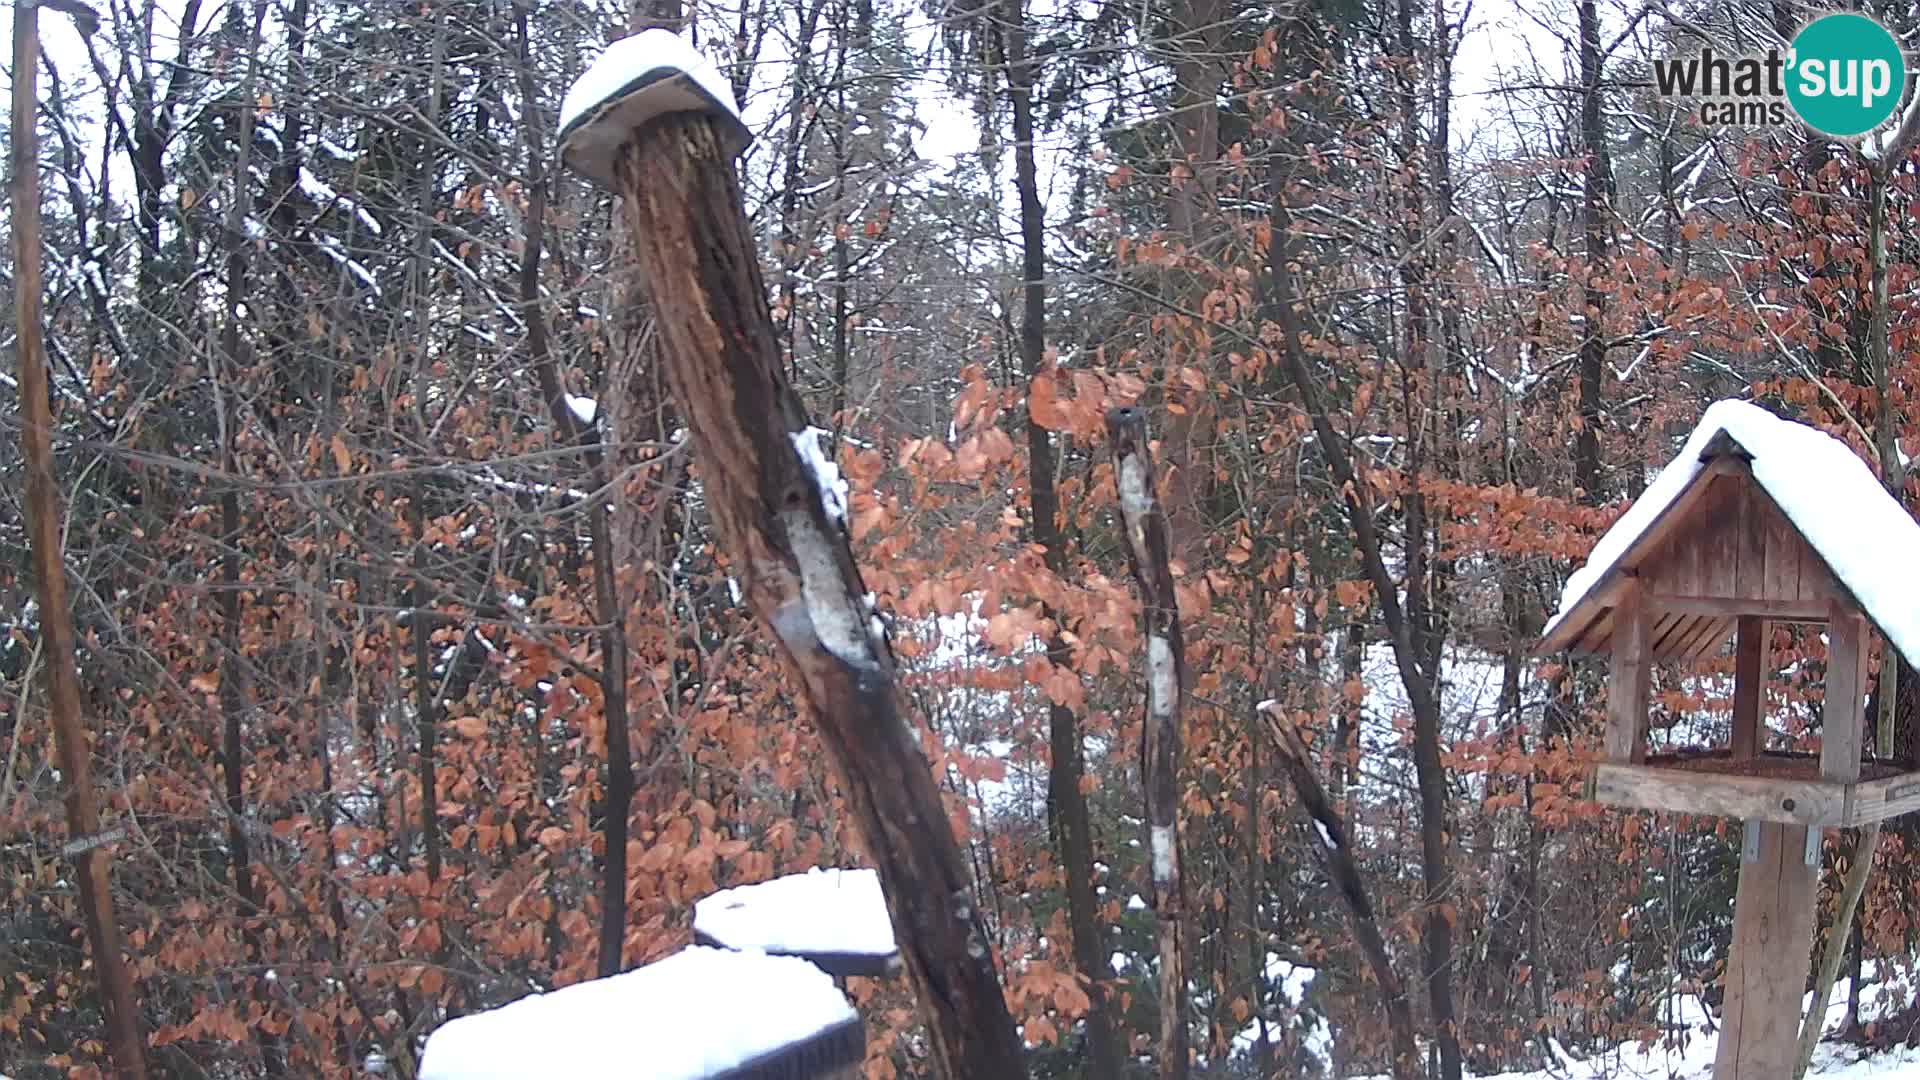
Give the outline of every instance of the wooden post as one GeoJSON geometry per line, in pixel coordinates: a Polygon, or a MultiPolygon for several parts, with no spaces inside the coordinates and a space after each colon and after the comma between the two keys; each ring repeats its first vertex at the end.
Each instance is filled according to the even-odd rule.
{"type": "Polygon", "coordinates": [[[1742,615],[1737,620],[1736,661],[1731,741],[1732,755],[1735,759],[1751,759],[1765,748],[1765,693],[1768,622],[1758,616],[1742,615]]]}
{"type": "Polygon", "coordinates": [[[1834,599],[1828,624],[1828,659],[1822,721],[1821,776],[1825,779],[1851,782],[1858,779],[1864,726],[1864,700],[1869,649],[1864,619],[1845,600],[1834,599]]]}
{"type": "Polygon", "coordinates": [[[1636,578],[1625,578],[1614,611],[1613,649],[1610,676],[1604,751],[1609,762],[1638,762],[1644,759],[1645,748],[1642,734],[1645,729],[1650,699],[1651,665],[1650,620],[1642,583],[1636,578]]]}
{"type": "MultiPolygon", "coordinates": [[[[101,996],[105,1035],[116,1073],[127,1080],[144,1080],[147,1073],[136,995],[114,911],[108,849],[116,833],[102,833],[90,769],[90,736],[83,718],[75,654],[76,642],[62,552],[60,501],[52,465],[50,389],[43,337],[39,171],[36,84],[39,61],[38,4],[24,0],[14,5],[11,135],[11,198],[20,435],[26,475],[26,515],[45,660],[46,704],[64,795],[68,841],[61,853],[75,864],[73,876],[101,996]]],[[[60,5],[65,10],[79,9],[83,28],[93,14],[83,6],[60,5]]]]}
{"type": "Polygon", "coordinates": [[[1778,1080],[1791,1076],[1796,1058],[1801,1005],[1812,943],[1818,866],[1806,863],[1808,827],[1749,820],[1744,828],[1757,832],[1757,858],[1742,861],[1736,898],[1733,934],[1726,965],[1724,1006],[1713,1080],[1778,1080]]]}
{"type": "Polygon", "coordinates": [[[1133,574],[1140,590],[1146,625],[1147,706],[1142,743],[1142,771],[1151,872],[1149,894],[1157,916],[1161,966],[1159,979],[1161,989],[1160,1078],[1179,1080],[1189,1075],[1188,995],[1186,974],[1184,928],[1186,906],[1179,841],[1180,768],[1182,755],[1181,706],[1187,683],[1183,642],[1171,567],[1168,522],[1157,497],[1155,472],[1144,413],[1134,408],[1115,408],[1105,419],[1114,456],[1120,509],[1133,574]]]}
{"type": "Polygon", "coordinates": [[[974,903],[970,877],[914,724],[900,707],[893,660],[878,619],[868,606],[845,531],[845,493],[783,371],[757,250],[731,157],[713,117],[676,111],[625,134],[613,175],[657,321],[668,382],[697,447],[704,498],[723,556],[743,581],[748,605],[771,630],[841,783],[868,852],[877,864],[904,967],[919,1002],[936,1071],[950,1080],[1026,1077],[1023,1049],[1008,1012],[985,929],[974,903]]]}

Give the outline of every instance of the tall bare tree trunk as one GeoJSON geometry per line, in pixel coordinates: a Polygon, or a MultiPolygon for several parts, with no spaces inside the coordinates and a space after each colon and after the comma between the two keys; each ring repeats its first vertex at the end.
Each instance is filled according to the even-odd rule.
{"type": "Polygon", "coordinates": [[[798,397],[782,373],[777,335],[738,179],[711,118],[672,113],[633,133],[615,165],[617,187],[659,323],[668,381],[701,456],[705,499],[721,553],[741,572],[748,605],[772,632],[846,795],[865,846],[878,867],[900,953],[927,1025],[929,1049],[937,1074],[950,1080],[1024,1077],[1024,1052],[1007,1007],[973,889],[915,725],[902,709],[891,651],[874,626],[845,530],[845,497],[827,466],[798,397]]]}
{"type": "MultiPolygon", "coordinates": [[[[1124,1060],[1109,1001],[1112,975],[1097,918],[1097,898],[1091,883],[1092,846],[1091,821],[1083,785],[1084,761],[1077,717],[1069,705],[1048,703],[1050,760],[1047,806],[1059,839],[1059,859],[1067,887],[1068,919],[1075,965],[1088,984],[1087,1041],[1094,1076],[1118,1077],[1124,1060]]],[[[1023,368],[1029,380],[1041,376],[1045,367],[1046,297],[1045,207],[1040,202],[1034,145],[1035,131],[1032,97],[1036,67],[1028,57],[1026,17],[1021,0],[1009,0],[1009,15],[1003,27],[1007,81],[1013,116],[1014,151],[1022,233],[1023,317],[1019,342],[1023,368]]],[[[1045,565],[1055,576],[1066,573],[1066,543],[1061,531],[1055,480],[1056,463],[1050,434],[1028,414],[1026,432],[1033,538],[1042,546],[1045,565]]],[[[1042,608],[1055,625],[1046,643],[1049,664],[1071,671],[1074,652],[1066,637],[1063,614],[1042,608]]]]}
{"type": "MultiPolygon", "coordinates": [[[[1423,638],[1400,599],[1400,587],[1389,568],[1367,481],[1357,475],[1347,441],[1336,428],[1303,345],[1294,268],[1286,170],[1276,158],[1273,169],[1272,239],[1268,257],[1269,309],[1280,330],[1279,357],[1310,422],[1342,500],[1354,544],[1381,615],[1414,720],[1414,764],[1421,802],[1422,826],[1425,972],[1435,1024],[1435,1042],[1447,1080],[1458,1080],[1459,1053],[1452,1013],[1452,926],[1457,914],[1451,866],[1444,764],[1440,755],[1441,712],[1434,670],[1422,666],[1423,638]]],[[[1410,582],[1407,591],[1411,598],[1418,587],[1410,582]]]]}
{"type": "Polygon", "coordinates": [[[1605,272],[1609,249],[1609,168],[1602,115],[1602,62],[1597,0],[1579,0],[1579,62],[1581,82],[1581,128],[1583,157],[1582,219],[1584,230],[1584,275],[1581,285],[1584,309],[1578,368],[1578,415],[1580,426],[1575,439],[1575,478],[1587,505],[1603,504],[1599,436],[1602,412],[1601,389],[1607,348],[1604,327],[1607,298],[1596,279],[1605,272]]]}
{"type": "MultiPolygon", "coordinates": [[[[1867,162],[1870,283],[1868,350],[1876,404],[1876,452],[1885,489],[1904,508],[1907,470],[1897,442],[1898,418],[1890,406],[1893,380],[1890,358],[1890,309],[1887,196],[1890,173],[1920,141],[1920,113],[1906,113],[1907,121],[1895,132],[1882,156],[1867,162]]],[[[1804,1076],[1823,1030],[1826,1010],[1857,911],[1871,872],[1882,823],[1875,822],[1860,831],[1815,982],[1813,1007],[1802,1023],[1794,1080],[1804,1076]]],[[[1881,667],[1876,691],[1875,754],[1882,758],[1892,756],[1904,661],[1890,640],[1883,638],[1881,667]]]]}
{"type": "MultiPolygon", "coordinates": [[[[604,978],[622,970],[627,917],[628,830],[635,785],[631,756],[631,725],[626,691],[629,666],[624,614],[618,589],[610,515],[605,497],[588,499],[588,519],[596,622],[600,623],[601,673],[606,764],[605,799],[602,820],[603,863],[597,973],[604,978]]],[[[543,165],[545,152],[532,77],[527,5],[520,1],[514,8],[517,53],[516,76],[522,100],[528,104],[522,126],[528,161],[528,195],[519,278],[519,301],[528,330],[527,349],[561,444],[585,443],[596,447],[587,454],[590,491],[603,492],[613,480],[598,434],[605,426],[605,405],[596,405],[596,424],[583,425],[571,406],[551,352],[539,285],[548,191],[543,165]]]]}
{"type": "Polygon", "coordinates": [[[26,508],[45,664],[45,695],[65,797],[69,841],[61,854],[76,861],[79,901],[105,1012],[107,1040],[117,1072],[131,1080],[145,1080],[147,1071],[136,996],[114,911],[108,849],[113,837],[101,831],[92,779],[89,733],[81,715],[75,636],[64,566],[60,502],[52,465],[50,384],[43,335],[39,164],[36,91],[39,62],[38,3],[19,3],[14,6],[11,137],[11,201],[20,435],[27,476],[26,508]]]}
{"type": "MultiPolygon", "coordinates": [[[[223,662],[219,693],[223,724],[222,751],[229,854],[243,925],[243,939],[253,964],[267,964],[256,919],[260,908],[246,825],[245,773],[246,757],[243,734],[245,664],[242,653],[242,617],[240,571],[242,532],[238,493],[234,486],[240,474],[235,450],[243,417],[239,398],[244,360],[240,328],[249,288],[245,224],[251,201],[250,177],[261,38],[267,4],[255,1],[250,41],[251,53],[240,99],[238,148],[227,224],[226,321],[221,340],[226,372],[216,373],[212,383],[220,393],[219,416],[222,467],[227,485],[219,498],[222,554],[219,598],[223,662]]],[[[262,1058],[268,1076],[285,1074],[285,1036],[262,1033],[262,1058]]]]}

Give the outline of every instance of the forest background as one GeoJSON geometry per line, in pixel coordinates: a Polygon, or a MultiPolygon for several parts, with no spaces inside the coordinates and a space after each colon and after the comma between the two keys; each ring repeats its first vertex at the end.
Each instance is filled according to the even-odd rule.
{"type": "MultiPolygon", "coordinates": [[[[977,887],[1036,1077],[1104,1077],[1148,1069],[1161,1021],[1138,776],[1143,649],[1101,416],[1134,403],[1155,418],[1190,670],[1181,799],[1191,950],[1186,1020],[1200,1077],[1317,1077],[1384,1069],[1388,1018],[1353,924],[1358,887],[1440,1077],[1528,1066],[1659,1034],[1689,995],[1716,1000],[1740,845],[1726,823],[1604,811],[1578,798],[1596,740],[1604,667],[1527,654],[1570,569],[1715,398],[1746,397],[1843,437],[1909,499],[1920,289],[1916,164],[1787,129],[1709,130],[1651,86],[1651,61],[1708,43],[1735,56],[1791,35],[1810,12],[1794,0],[1137,0],[836,0],[604,3],[109,0],[87,35],[48,12],[40,86],[46,312],[67,569],[118,915],[158,1076],[412,1076],[420,1039],[448,1017],[657,958],[687,943],[691,902],[717,888],[862,856],[772,649],[713,550],[694,457],[652,361],[653,330],[610,197],[554,162],[558,99],[600,47],[638,25],[685,27],[729,79],[758,138],[740,164],[790,372],[853,486],[850,528],[977,887]],[[1351,875],[1341,876],[1299,805],[1303,767],[1347,824],[1351,875]]],[[[0,1070],[26,1079],[107,1069],[39,675],[44,660],[26,548],[17,387],[0,375],[0,1070]]],[[[1915,827],[1885,832],[1847,963],[1897,987],[1914,966],[1915,827]]],[[[875,1078],[927,1075],[911,1001],[898,981],[856,979],[875,1078]]],[[[1731,659],[1656,686],[1658,744],[1725,734],[1731,659]]],[[[1821,641],[1781,632],[1770,698],[1779,742],[1818,738],[1821,641]]],[[[1920,1011],[1862,1014],[1853,978],[1847,1034],[1869,1044],[1909,1038],[1920,1011]]],[[[1920,678],[1900,678],[1901,754],[1912,761],[1920,678]]],[[[1864,5],[1913,45],[1920,14],[1890,0],[1864,5]]],[[[1829,840],[1823,918],[1851,844],[1829,840]]]]}

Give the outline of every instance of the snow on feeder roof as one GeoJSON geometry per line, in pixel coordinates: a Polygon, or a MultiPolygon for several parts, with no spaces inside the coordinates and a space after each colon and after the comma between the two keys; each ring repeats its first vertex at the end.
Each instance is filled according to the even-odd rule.
{"type": "Polygon", "coordinates": [[[753,139],[741,117],[730,85],[710,60],[679,35],[657,27],[611,43],[574,83],[564,97],[559,120],[559,146],[563,162],[602,185],[612,188],[618,152],[635,131],[653,118],[675,112],[700,112],[715,116],[727,150],[738,155],[753,139]]]}
{"type": "Polygon", "coordinates": [[[804,960],[694,946],[640,969],[525,997],[498,1008],[451,1020],[431,1034],[423,1055],[420,1080],[523,1080],[530,1077],[566,1077],[570,1080],[612,1080],[643,1076],[653,1080],[810,1080],[844,1075],[864,1058],[864,1025],[829,976],[804,960]]]}
{"type": "Polygon", "coordinates": [[[884,976],[898,967],[899,957],[877,872],[872,869],[817,869],[725,890],[697,901],[694,922],[696,941],[727,948],[756,949],[767,953],[805,958],[832,975],[884,976]]]}
{"type": "MultiPolygon", "coordinates": [[[[1658,558],[1671,530],[1702,511],[1696,497],[1714,480],[1710,461],[1729,454],[1745,459],[1751,477],[1840,588],[1842,597],[1867,617],[1911,663],[1920,664],[1920,576],[1912,569],[1920,547],[1920,526],[1888,495],[1866,463],[1842,442],[1810,426],[1783,419],[1747,401],[1724,400],[1709,406],[1679,454],[1596,544],[1585,565],[1568,580],[1557,613],[1547,625],[1537,652],[1608,652],[1610,643],[1607,626],[1615,588],[1650,558],[1658,558]]],[[[1724,618],[1698,636],[1661,649],[1660,656],[1703,655],[1723,642],[1730,627],[1724,618]]],[[[1654,631],[1664,641],[1685,636],[1654,631]]]]}

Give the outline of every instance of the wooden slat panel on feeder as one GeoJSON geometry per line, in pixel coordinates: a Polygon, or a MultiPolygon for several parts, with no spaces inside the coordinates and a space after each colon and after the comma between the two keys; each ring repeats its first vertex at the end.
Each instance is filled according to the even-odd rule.
{"type": "Polygon", "coordinates": [[[1727,624],[1727,620],[1710,616],[1698,618],[1688,632],[1676,641],[1670,655],[1658,658],[1662,660],[1682,660],[1698,655],[1701,650],[1712,647],[1720,640],[1715,631],[1722,631],[1727,624]]]}
{"type": "Polygon", "coordinates": [[[1595,655],[1604,652],[1610,641],[1614,623],[1614,610],[1610,607],[1591,621],[1575,648],[1571,650],[1578,655],[1595,655]]]}
{"type": "Polygon", "coordinates": [[[1765,534],[1764,508],[1759,501],[1762,497],[1749,476],[1741,477],[1736,493],[1739,501],[1738,526],[1734,539],[1738,552],[1737,587],[1735,596],[1753,600],[1772,599],[1766,584],[1766,558],[1767,538],[1765,534]]]}
{"type": "Polygon", "coordinates": [[[1802,569],[1806,554],[1806,546],[1793,531],[1791,526],[1769,501],[1761,515],[1766,541],[1766,593],[1771,597],[1805,603],[1812,601],[1803,590],[1802,569]]]}
{"type": "Polygon", "coordinates": [[[1736,629],[1738,616],[1729,615],[1710,620],[1704,632],[1698,635],[1680,657],[1683,661],[1694,662],[1718,654],[1724,647],[1736,629]]]}
{"type": "Polygon", "coordinates": [[[1736,661],[1731,744],[1734,758],[1748,759],[1766,748],[1766,724],[1764,719],[1768,624],[1756,615],[1739,618],[1736,634],[1736,661]]]}
{"type": "Polygon", "coordinates": [[[1656,615],[1650,639],[1652,654],[1656,660],[1667,659],[1673,656],[1683,640],[1699,629],[1702,618],[1693,614],[1668,612],[1656,615]]]}

